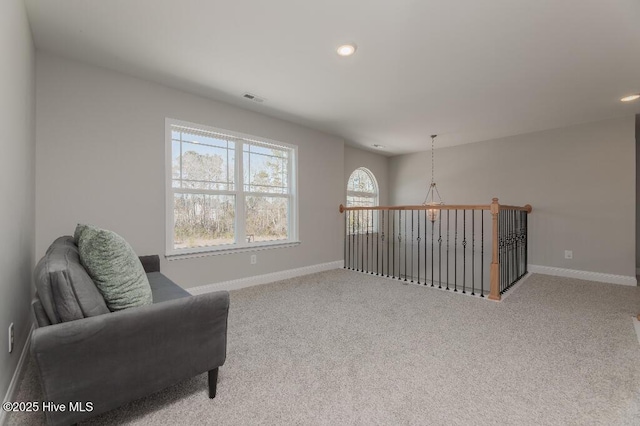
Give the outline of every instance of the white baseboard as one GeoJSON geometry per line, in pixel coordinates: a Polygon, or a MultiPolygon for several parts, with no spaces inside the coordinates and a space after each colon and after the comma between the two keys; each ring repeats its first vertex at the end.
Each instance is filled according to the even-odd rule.
{"type": "Polygon", "coordinates": [[[529,272],[563,277],[574,278],[584,280],[631,286],[636,286],[639,285],[635,276],[627,276],[585,271],[560,268],[536,265],[529,265],[528,269],[529,272]]]}
{"type": "MultiPolygon", "coordinates": [[[[16,394],[19,381],[22,375],[23,369],[25,367],[25,363],[28,358],[32,333],[33,333],[35,326],[32,324],[20,356],[19,360],[5,396],[2,402],[11,402],[15,401],[16,394]]],[[[5,425],[8,417],[8,413],[0,408],[0,425],[5,425]]]]}
{"type": "Polygon", "coordinates": [[[344,264],[343,260],[331,262],[271,273],[221,282],[185,289],[193,295],[202,294],[222,290],[234,290],[257,285],[265,284],[277,281],[325,271],[342,268],[344,264]]]}

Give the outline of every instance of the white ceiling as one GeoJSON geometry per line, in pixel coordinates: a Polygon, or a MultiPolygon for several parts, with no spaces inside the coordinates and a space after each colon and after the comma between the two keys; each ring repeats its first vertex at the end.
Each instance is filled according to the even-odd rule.
{"type": "Polygon", "coordinates": [[[619,98],[640,91],[640,0],[325,0],[321,1],[289,0],[25,0],[37,49],[116,70],[312,127],[344,138],[350,144],[373,150],[372,144],[385,144],[387,155],[426,150],[430,146],[429,134],[439,134],[437,146],[450,146],[608,118],[640,113],[640,102],[620,103],[619,98]],[[338,57],[334,49],[345,41],[358,44],[357,54],[349,58],[338,57]],[[240,97],[246,91],[268,99],[261,105],[240,97]]]}

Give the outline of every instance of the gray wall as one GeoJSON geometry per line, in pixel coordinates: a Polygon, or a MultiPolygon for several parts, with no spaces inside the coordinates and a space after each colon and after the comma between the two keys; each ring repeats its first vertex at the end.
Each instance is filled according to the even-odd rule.
{"type": "Polygon", "coordinates": [[[3,201],[0,210],[0,233],[2,242],[0,246],[0,378],[0,395],[4,396],[16,367],[31,324],[30,317],[31,276],[34,263],[34,185],[35,113],[35,69],[34,48],[30,30],[22,0],[8,0],[0,2],[0,51],[4,57],[0,64],[0,126],[2,133],[0,140],[0,195],[3,201]],[[12,321],[15,328],[15,344],[13,353],[8,353],[7,329],[12,321]]]}
{"type": "MultiPolygon", "coordinates": [[[[530,264],[629,276],[635,276],[635,155],[634,116],[586,124],[436,150],[436,180],[444,202],[448,204],[489,204],[493,197],[498,197],[503,204],[522,205],[531,203],[529,259],[530,264]],[[564,249],[573,250],[573,260],[564,260],[564,249]]],[[[430,172],[429,152],[392,157],[390,163],[390,191],[392,204],[418,204],[423,201],[430,172]]]]}
{"type": "Polygon", "coordinates": [[[345,200],[343,204],[346,202],[346,188],[349,177],[353,171],[360,167],[364,167],[370,170],[374,175],[377,181],[379,188],[379,205],[387,205],[389,198],[388,180],[389,162],[389,158],[372,152],[348,146],[345,146],[344,155],[344,178],[345,200]]]}
{"type": "Polygon", "coordinates": [[[299,145],[299,233],[302,244],[295,247],[167,261],[162,257],[162,270],[184,288],[340,260],[342,256],[342,218],[337,207],[344,199],[344,140],[293,124],[104,69],[81,64],[38,52],[37,58],[37,133],[36,252],[39,257],[56,236],[73,233],[77,222],[86,222],[113,230],[127,239],[139,254],[165,254],[165,117],[169,117],[259,136],[299,145]],[[250,254],[257,254],[257,265],[250,265],[250,254]]]}

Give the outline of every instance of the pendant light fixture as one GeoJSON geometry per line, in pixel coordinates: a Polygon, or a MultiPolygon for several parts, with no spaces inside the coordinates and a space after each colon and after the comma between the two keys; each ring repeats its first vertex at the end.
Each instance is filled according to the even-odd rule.
{"type": "MultiPolygon", "coordinates": [[[[423,203],[424,206],[438,206],[445,205],[441,198],[435,182],[434,175],[435,166],[434,157],[434,149],[435,139],[438,135],[431,135],[431,143],[432,141],[431,150],[431,182],[425,199],[423,203]]],[[[440,209],[428,209],[427,212],[428,217],[431,222],[435,222],[439,218],[440,209]]]]}

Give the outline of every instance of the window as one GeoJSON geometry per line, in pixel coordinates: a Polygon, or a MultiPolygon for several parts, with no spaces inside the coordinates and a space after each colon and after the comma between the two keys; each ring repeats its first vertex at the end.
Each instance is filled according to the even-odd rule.
{"type": "Polygon", "coordinates": [[[348,181],[347,190],[347,207],[358,207],[356,206],[370,207],[378,205],[378,185],[372,172],[365,168],[362,167],[355,170],[351,175],[348,181]]]}
{"type": "MultiPolygon", "coordinates": [[[[372,207],[378,205],[378,186],[375,177],[371,171],[363,167],[355,170],[351,175],[348,181],[347,188],[347,207],[372,207]]],[[[351,223],[348,224],[349,232],[364,233],[371,233],[377,231],[377,214],[371,210],[360,210],[355,212],[351,216],[351,223]]]]}
{"type": "Polygon", "coordinates": [[[297,242],[296,158],[297,147],[256,137],[190,123],[167,119],[166,127],[167,151],[167,255],[174,255],[251,248],[287,244],[297,242]]]}

